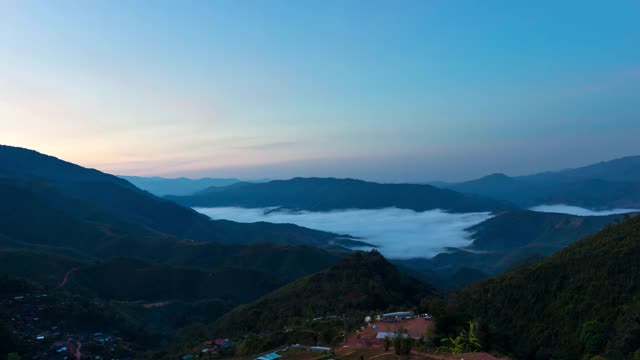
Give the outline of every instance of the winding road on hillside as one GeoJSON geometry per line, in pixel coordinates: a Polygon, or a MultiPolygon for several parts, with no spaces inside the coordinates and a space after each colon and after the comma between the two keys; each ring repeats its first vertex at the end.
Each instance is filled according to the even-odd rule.
{"type": "Polygon", "coordinates": [[[79,269],[78,268],[74,268],[68,271],[67,271],[61,283],[55,288],[56,290],[61,288],[65,286],[71,273],[72,273],[79,269]]]}

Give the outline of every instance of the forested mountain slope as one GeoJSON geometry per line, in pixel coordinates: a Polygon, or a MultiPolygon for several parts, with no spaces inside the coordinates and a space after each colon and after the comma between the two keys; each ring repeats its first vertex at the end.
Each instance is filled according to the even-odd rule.
{"type": "MultiPolygon", "coordinates": [[[[59,193],[60,197],[72,198],[76,202],[83,202],[121,220],[143,225],[157,231],[174,237],[205,241],[215,241],[231,243],[245,243],[266,241],[292,243],[320,243],[333,239],[335,235],[291,225],[262,223],[254,224],[240,224],[228,221],[215,221],[193,210],[159,198],[134,186],[125,180],[93,169],[87,169],[65,161],[27,149],[0,145],[0,177],[4,182],[19,183],[30,190],[36,189],[59,193]]],[[[45,203],[51,208],[69,210],[64,201],[49,201],[45,203]]]]}
{"type": "Polygon", "coordinates": [[[611,359],[633,358],[640,355],[640,251],[640,217],[634,217],[621,224],[611,225],[594,235],[587,237],[546,259],[466,288],[450,298],[446,309],[440,314],[441,320],[437,322],[440,335],[455,332],[455,324],[459,325],[466,320],[477,320],[481,326],[484,346],[488,349],[512,354],[517,358],[538,358],[573,359],[602,354],[611,359]]]}

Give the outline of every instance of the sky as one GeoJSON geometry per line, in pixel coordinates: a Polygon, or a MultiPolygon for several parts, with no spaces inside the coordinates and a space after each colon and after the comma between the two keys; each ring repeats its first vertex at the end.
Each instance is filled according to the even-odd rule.
{"type": "Polygon", "coordinates": [[[121,1],[64,1],[0,0],[0,143],[30,148],[83,165],[116,174],[202,177],[283,178],[298,176],[334,176],[393,182],[407,181],[464,180],[496,172],[518,175],[577,166],[640,153],[640,14],[640,1],[459,1],[455,0],[389,1],[311,0],[121,1]]]}

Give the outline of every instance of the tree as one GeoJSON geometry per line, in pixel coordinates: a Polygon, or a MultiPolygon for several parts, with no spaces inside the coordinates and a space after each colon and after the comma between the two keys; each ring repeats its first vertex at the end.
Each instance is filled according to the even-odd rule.
{"type": "Polygon", "coordinates": [[[338,331],[335,327],[331,326],[325,326],[322,330],[321,328],[320,336],[322,339],[326,344],[330,344],[334,343],[335,340],[338,335],[338,331]]]}
{"type": "Polygon", "coordinates": [[[413,339],[411,339],[401,328],[395,335],[393,340],[394,350],[397,355],[406,355],[411,352],[413,339]]]}
{"type": "Polygon", "coordinates": [[[383,340],[383,344],[384,346],[385,352],[389,351],[389,349],[391,345],[391,341],[389,337],[387,335],[383,340]]]}
{"type": "Polygon", "coordinates": [[[410,354],[413,347],[413,339],[407,335],[403,337],[401,353],[406,355],[410,354]]]}
{"type": "Polygon", "coordinates": [[[585,350],[588,354],[598,354],[603,352],[605,346],[607,341],[607,329],[601,322],[593,320],[585,323],[582,327],[580,334],[580,339],[584,346],[585,350]]]}
{"type": "Polygon", "coordinates": [[[481,346],[478,339],[476,328],[477,324],[473,321],[469,321],[469,330],[462,330],[459,335],[455,338],[446,338],[441,340],[445,345],[441,346],[438,350],[443,350],[451,353],[457,355],[467,352],[473,352],[479,350],[481,346]]]}
{"type": "Polygon", "coordinates": [[[14,352],[13,353],[9,353],[7,356],[7,360],[21,360],[21,358],[18,353],[14,352]]]}

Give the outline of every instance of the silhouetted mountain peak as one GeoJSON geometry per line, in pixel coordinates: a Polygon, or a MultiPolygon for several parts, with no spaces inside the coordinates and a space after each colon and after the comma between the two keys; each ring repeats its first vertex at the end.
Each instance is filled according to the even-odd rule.
{"type": "Polygon", "coordinates": [[[553,172],[547,172],[520,177],[520,179],[531,181],[547,181],[552,180],[556,181],[560,180],[562,181],[584,179],[588,178],[619,182],[623,182],[640,181],[640,156],[626,156],[621,158],[600,162],[582,167],[566,169],[553,172]]]}
{"type": "Polygon", "coordinates": [[[508,180],[513,179],[507,175],[503,173],[493,173],[482,178],[480,179],[491,180],[508,180]]]}
{"type": "MultiPolygon", "coordinates": [[[[154,196],[147,192],[139,189],[124,179],[92,169],[88,169],[32,150],[8,146],[0,146],[0,176],[15,182],[41,183],[39,187],[50,184],[62,193],[61,198],[71,198],[82,201],[120,220],[141,224],[159,232],[181,238],[206,241],[235,242],[251,242],[264,241],[312,244],[316,245],[327,244],[335,235],[291,225],[262,223],[252,224],[241,224],[228,221],[214,221],[194,210],[154,196]]],[[[64,201],[58,201],[58,209],[64,205],[64,201]]]]}
{"type": "Polygon", "coordinates": [[[374,273],[378,273],[380,274],[394,272],[398,272],[397,268],[386,259],[381,253],[374,249],[368,252],[357,252],[345,259],[327,271],[340,272],[349,269],[367,269],[374,273]]]}
{"type": "Polygon", "coordinates": [[[4,145],[0,145],[0,176],[5,177],[24,179],[43,178],[53,182],[106,182],[116,184],[131,189],[138,189],[127,181],[112,175],[104,173],[98,170],[86,168],[57,158],[53,156],[40,153],[34,150],[23,148],[4,145]]]}

